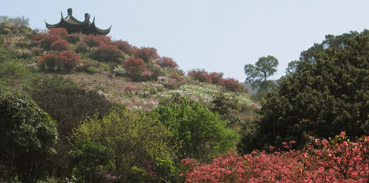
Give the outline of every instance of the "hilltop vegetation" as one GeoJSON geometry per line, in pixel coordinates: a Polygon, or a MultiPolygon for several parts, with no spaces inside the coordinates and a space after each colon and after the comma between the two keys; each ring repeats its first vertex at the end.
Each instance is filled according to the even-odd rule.
{"type": "MultiPolygon", "coordinates": [[[[366,30],[361,33],[353,32],[339,36],[327,36],[326,40],[301,53],[301,60],[290,62],[286,77],[281,78],[275,90],[270,90],[266,79],[271,74],[254,74],[258,68],[251,65],[244,68],[251,74],[249,79],[260,83],[259,87],[264,89],[262,105],[253,102],[244,87],[234,79],[224,78],[222,73],[210,73],[200,69],[191,70],[186,75],[172,58],[160,56],[154,48],[132,46],[126,41],[114,40],[106,36],[68,34],[65,29],[58,28],[42,33],[29,28],[26,19],[15,19],[3,18],[0,27],[0,169],[0,181],[11,182],[304,182],[336,181],[367,182],[369,178],[369,105],[369,56],[368,52],[369,34],[366,30]]],[[[264,57],[266,61],[271,60],[271,73],[279,62],[273,57],[264,57]]]]}

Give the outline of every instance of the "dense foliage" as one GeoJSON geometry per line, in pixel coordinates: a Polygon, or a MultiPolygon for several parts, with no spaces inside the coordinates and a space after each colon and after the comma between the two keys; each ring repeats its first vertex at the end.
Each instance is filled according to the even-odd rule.
{"type": "Polygon", "coordinates": [[[57,140],[57,133],[56,124],[47,113],[42,110],[33,102],[28,98],[19,94],[5,93],[1,92],[0,97],[0,173],[1,178],[10,181],[9,178],[17,176],[22,182],[35,182],[45,176],[45,168],[48,160],[55,152],[54,146],[57,140]]]}
{"type": "MultiPolygon", "coordinates": [[[[174,148],[170,146],[169,141],[172,135],[168,129],[156,119],[146,115],[122,109],[117,109],[101,119],[92,118],[84,121],[82,125],[75,131],[74,138],[77,141],[89,140],[95,143],[99,143],[105,147],[112,149],[111,160],[114,166],[106,169],[102,170],[112,175],[111,179],[120,182],[148,182],[159,181],[163,179],[169,178],[172,168],[172,160],[174,153],[174,148]],[[166,172],[162,172],[164,169],[170,170],[166,172]],[[163,164],[159,162],[167,162],[163,164]]],[[[84,167],[77,166],[76,168],[80,169],[84,167]]]]}
{"type": "MultiPolygon", "coordinates": [[[[300,66],[296,72],[282,79],[278,92],[270,95],[267,102],[263,107],[261,111],[263,118],[259,121],[260,128],[253,137],[253,141],[245,140],[244,143],[249,143],[243,147],[249,150],[256,148],[262,148],[271,145],[279,146],[284,141],[295,140],[300,148],[303,146],[310,136],[326,138],[333,136],[341,131],[345,131],[352,138],[363,135],[369,134],[369,102],[369,62],[369,36],[366,31],[359,35],[349,38],[343,40],[339,47],[331,47],[318,52],[313,53],[314,61],[310,60],[301,61],[300,66]]],[[[244,137],[247,139],[251,137],[244,137]]]]}
{"type": "Polygon", "coordinates": [[[202,161],[205,161],[231,149],[234,148],[238,140],[238,135],[231,129],[226,127],[227,123],[221,120],[218,115],[199,104],[191,103],[185,100],[179,104],[170,104],[166,106],[161,105],[153,112],[159,114],[159,120],[171,130],[174,135],[177,144],[181,144],[178,157],[183,158],[195,158],[202,161]]]}
{"type": "MultiPolygon", "coordinates": [[[[183,159],[182,163],[188,170],[181,176],[186,176],[186,182],[246,182],[369,182],[369,136],[362,137],[358,142],[349,142],[343,133],[342,133],[330,142],[326,140],[315,139],[313,144],[302,150],[297,151],[291,150],[284,152],[277,152],[269,154],[264,152],[257,151],[241,156],[234,152],[228,153],[212,160],[210,164],[206,163],[202,164],[193,159],[183,159]]],[[[284,142],[284,148],[289,149],[294,145],[294,141],[284,142]]]]}

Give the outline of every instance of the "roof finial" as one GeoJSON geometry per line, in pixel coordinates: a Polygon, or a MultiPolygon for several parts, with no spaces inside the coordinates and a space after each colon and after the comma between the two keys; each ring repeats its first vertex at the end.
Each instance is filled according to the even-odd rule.
{"type": "Polygon", "coordinates": [[[67,12],[68,10],[68,15],[71,16],[72,16],[72,8],[68,8],[67,12]]]}

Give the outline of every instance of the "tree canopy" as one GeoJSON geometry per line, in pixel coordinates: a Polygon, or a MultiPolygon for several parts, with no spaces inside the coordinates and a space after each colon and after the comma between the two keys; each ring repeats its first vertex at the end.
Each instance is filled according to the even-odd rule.
{"type": "Polygon", "coordinates": [[[274,87],[275,85],[272,81],[268,81],[268,78],[274,74],[277,70],[276,67],[277,67],[279,63],[277,59],[273,56],[266,56],[268,57],[263,57],[259,58],[255,65],[250,64],[244,65],[244,69],[246,76],[247,74],[246,83],[252,83],[253,88],[257,88],[262,91],[268,91],[269,89],[274,87]]]}
{"type": "Polygon", "coordinates": [[[7,92],[0,94],[0,172],[0,176],[6,176],[3,178],[8,178],[16,175],[23,182],[35,182],[44,176],[45,164],[49,157],[55,153],[54,145],[56,144],[57,136],[56,122],[45,112],[38,107],[32,100],[22,95],[7,92]],[[14,174],[15,171],[15,175],[5,175],[8,174],[14,174]]]}
{"type": "Polygon", "coordinates": [[[244,141],[247,139],[253,139],[249,147],[244,147],[247,149],[268,147],[270,145],[281,146],[282,142],[287,142],[291,140],[297,141],[297,145],[301,147],[312,137],[329,138],[344,131],[352,138],[363,135],[369,134],[369,41],[368,31],[365,31],[357,36],[355,32],[341,36],[333,37],[328,36],[329,39],[323,42],[335,43],[319,51],[316,50],[317,44],[301,54],[303,58],[298,65],[296,72],[282,79],[278,92],[273,93],[267,98],[267,102],[262,108],[261,113],[263,117],[258,123],[259,127],[256,133],[253,137],[245,137],[244,141]]]}

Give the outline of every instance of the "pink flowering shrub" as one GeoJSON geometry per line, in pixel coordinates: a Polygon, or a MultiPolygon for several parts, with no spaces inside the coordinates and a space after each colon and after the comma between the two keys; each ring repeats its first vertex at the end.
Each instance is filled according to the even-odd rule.
{"type": "Polygon", "coordinates": [[[153,48],[148,48],[144,47],[140,49],[139,48],[135,48],[133,51],[133,55],[134,57],[143,59],[145,63],[147,63],[151,61],[159,58],[159,55],[158,55],[156,50],[153,48]]]}
{"type": "Polygon", "coordinates": [[[116,47],[112,45],[106,44],[101,44],[91,55],[94,59],[105,62],[119,62],[122,55],[122,51],[120,50],[116,47]]]}
{"type": "Polygon", "coordinates": [[[197,69],[195,70],[191,70],[188,72],[188,76],[193,78],[193,79],[197,80],[201,82],[206,82],[210,83],[212,82],[211,77],[210,78],[208,71],[207,73],[204,69],[202,70],[197,69]]]}
{"type": "Polygon", "coordinates": [[[77,54],[71,51],[61,51],[63,52],[58,52],[54,53],[46,54],[41,57],[39,61],[39,65],[42,69],[46,69],[50,71],[59,70],[64,70],[69,72],[73,70],[80,62],[80,56],[77,54]]]}
{"type": "Polygon", "coordinates": [[[131,57],[124,62],[123,61],[122,68],[125,68],[127,72],[133,80],[137,81],[141,79],[142,73],[146,68],[147,67],[143,59],[139,58],[137,58],[131,57]]]}
{"type": "Polygon", "coordinates": [[[132,47],[127,41],[117,40],[119,41],[114,41],[113,44],[115,46],[122,51],[126,53],[131,54],[133,48],[132,47]]]}
{"type": "Polygon", "coordinates": [[[99,46],[103,44],[112,45],[113,43],[111,39],[110,38],[110,37],[103,35],[96,35],[90,34],[85,36],[84,35],[83,41],[87,46],[91,47],[95,47],[99,46]]]}
{"type": "MultiPolygon", "coordinates": [[[[60,39],[60,36],[53,34],[40,34],[40,40],[38,42],[42,48],[46,50],[50,50],[50,48],[53,42],[60,39]]],[[[37,39],[39,38],[34,38],[37,39]]]]}
{"type": "Polygon", "coordinates": [[[221,83],[221,85],[225,87],[227,89],[231,91],[236,91],[234,92],[241,91],[245,90],[245,89],[239,82],[232,78],[228,78],[230,79],[224,79],[221,83]]]}
{"type": "Polygon", "coordinates": [[[161,67],[165,67],[174,68],[178,67],[177,63],[175,61],[174,62],[172,58],[164,57],[162,57],[159,61],[158,59],[158,63],[161,67]]]}
{"type": "Polygon", "coordinates": [[[59,39],[55,41],[51,44],[51,47],[50,45],[51,50],[58,51],[63,51],[68,50],[70,49],[70,45],[67,41],[62,39],[59,39]]]}
{"type": "Polygon", "coordinates": [[[241,156],[234,152],[227,153],[220,157],[214,159],[210,165],[206,163],[202,164],[192,159],[183,159],[182,164],[188,170],[180,176],[185,176],[187,182],[281,182],[369,182],[369,137],[365,136],[356,142],[349,142],[346,138],[345,134],[342,133],[331,141],[315,139],[313,144],[302,150],[296,151],[289,148],[296,142],[292,141],[283,143],[284,147],[290,151],[269,153],[257,151],[241,156]]]}

